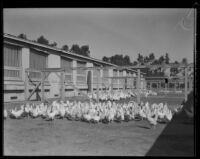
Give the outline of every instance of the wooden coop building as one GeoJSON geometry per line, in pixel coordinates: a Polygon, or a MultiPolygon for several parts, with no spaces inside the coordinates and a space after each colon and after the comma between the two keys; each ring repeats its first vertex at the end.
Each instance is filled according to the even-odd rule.
{"type": "MultiPolygon", "coordinates": [[[[112,83],[113,89],[122,89],[125,83],[123,79],[115,79],[114,81],[107,77],[128,76],[136,76],[137,72],[131,69],[116,70],[114,67],[118,67],[116,65],[106,62],[90,57],[83,56],[73,53],[62,50],[58,48],[45,45],[41,44],[28,40],[22,39],[18,37],[8,34],[4,34],[3,56],[4,70],[3,68],[4,76],[4,102],[19,101],[24,101],[29,95],[30,100],[39,100],[41,97],[41,90],[43,85],[44,93],[46,98],[60,98],[61,94],[60,93],[61,87],[60,78],[61,72],[53,72],[45,79],[43,84],[38,83],[41,81],[42,75],[40,71],[46,69],[51,70],[60,68],[65,70],[64,73],[64,84],[65,86],[63,90],[66,97],[79,95],[77,91],[74,91],[74,86],[82,92],[86,92],[96,90],[98,86],[102,89],[110,87],[112,83]],[[98,75],[95,69],[87,69],[92,67],[101,67],[100,74],[100,79],[98,80],[98,75]],[[79,68],[77,67],[86,68],[86,69],[70,69],[73,68],[79,68]],[[97,85],[97,81],[101,83],[101,85],[97,85]],[[110,69],[106,69],[107,66],[110,69]],[[27,68],[29,71],[27,74],[27,68]],[[30,96],[31,92],[32,93],[31,98],[30,96]]],[[[141,88],[145,88],[145,80],[144,75],[141,71],[141,88]]],[[[128,81],[128,87],[132,88],[132,85],[137,84],[133,81],[128,81]]]]}

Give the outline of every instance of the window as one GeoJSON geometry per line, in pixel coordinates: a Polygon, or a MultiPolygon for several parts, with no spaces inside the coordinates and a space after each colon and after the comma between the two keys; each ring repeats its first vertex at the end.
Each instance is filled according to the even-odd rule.
{"type": "MultiPolygon", "coordinates": [[[[39,51],[33,50],[35,49],[30,49],[30,68],[34,70],[41,70],[46,68],[47,64],[47,54],[43,53],[39,51]]],[[[29,76],[32,78],[41,78],[41,73],[37,72],[30,72],[29,76]]]]}
{"type": "Polygon", "coordinates": [[[72,64],[72,60],[67,58],[63,58],[62,56],[61,61],[61,68],[65,68],[65,81],[70,82],[71,84],[72,80],[72,68],[71,70],[72,64]]]}
{"type": "MultiPolygon", "coordinates": [[[[82,69],[77,69],[77,83],[80,84],[86,84],[86,70],[82,69]]],[[[85,62],[81,62],[77,61],[77,67],[86,67],[86,63],[85,62]]]]}
{"type": "Polygon", "coordinates": [[[20,47],[7,44],[4,44],[4,54],[3,52],[4,56],[4,78],[7,79],[20,79],[21,77],[22,66],[21,61],[21,49],[20,47]]]}
{"type": "MultiPolygon", "coordinates": [[[[124,85],[124,79],[121,79],[119,80],[120,86],[124,85]]],[[[123,75],[123,71],[120,71],[119,74],[120,77],[124,76],[123,75]]]]}

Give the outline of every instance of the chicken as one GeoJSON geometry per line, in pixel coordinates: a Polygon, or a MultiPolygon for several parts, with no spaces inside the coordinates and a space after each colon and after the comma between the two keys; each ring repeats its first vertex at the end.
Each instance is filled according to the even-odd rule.
{"type": "Polygon", "coordinates": [[[156,113],[153,118],[152,116],[149,112],[147,115],[147,119],[149,122],[152,128],[153,126],[154,130],[157,124],[158,115],[156,113]]]}
{"type": "Polygon", "coordinates": [[[173,116],[171,111],[169,110],[168,110],[165,116],[169,122],[170,121],[171,121],[173,116]]]}
{"type": "Polygon", "coordinates": [[[15,107],[15,110],[11,109],[10,112],[10,114],[11,118],[20,119],[23,112],[23,110],[19,110],[17,111],[15,107]]]}

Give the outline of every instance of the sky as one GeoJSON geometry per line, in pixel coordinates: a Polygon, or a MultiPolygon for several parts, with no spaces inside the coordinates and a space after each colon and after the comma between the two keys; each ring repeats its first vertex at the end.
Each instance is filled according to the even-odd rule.
{"type": "Polygon", "coordinates": [[[139,53],[146,56],[153,52],[157,59],[158,58],[168,52],[170,58],[170,62],[174,62],[175,60],[180,61],[185,57],[188,59],[188,62],[193,62],[194,28],[194,10],[189,8],[170,9],[164,8],[166,9],[130,8],[68,8],[30,8],[24,9],[17,8],[13,9],[3,9],[3,25],[4,33],[12,34],[17,36],[21,33],[25,33],[28,39],[35,40],[42,35],[51,43],[56,42],[59,49],[66,44],[71,48],[72,44],[77,44],[80,46],[85,45],[89,45],[91,57],[100,59],[104,56],[110,57],[116,54],[129,55],[132,61],[136,60],[139,53]]]}

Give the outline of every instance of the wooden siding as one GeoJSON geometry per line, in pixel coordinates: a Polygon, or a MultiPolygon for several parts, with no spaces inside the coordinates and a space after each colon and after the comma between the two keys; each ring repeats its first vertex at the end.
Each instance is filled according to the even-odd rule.
{"type": "MultiPolygon", "coordinates": [[[[30,50],[30,67],[31,69],[40,70],[47,68],[47,54],[42,54],[41,52],[31,49],[30,50]]],[[[29,76],[32,78],[41,78],[41,74],[36,72],[31,72],[29,76]]]]}
{"type": "MultiPolygon", "coordinates": [[[[77,69],[77,83],[80,84],[86,84],[87,83],[86,78],[86,70],[81,69],[77,69]]],[[[86,67],[86,63],[78,61],[77,62],[77,67],[86,67]]]]}
{"type": "Polygon", "coordinates": [[[70,82],[71,84],[72,80],[72,69],[70,69],[72,66],[72,60],[67,58],[62,57],[61,60],[61,68],[65,68],[66,72],[65,73],[65,81],[70,82]]]}
{"type": "Polygon", "coordinates": [[[22,67],[21,60],[22,56],[21,55],[21,49],[20,47],[7,44],[4,44],[4,53],[3,51],[4,58],[4,62],[3,60],[4,66],[4,78],[7,79],[17,79],[21,78],[21,72],[22,68],[20,67],[22,67]]]}

